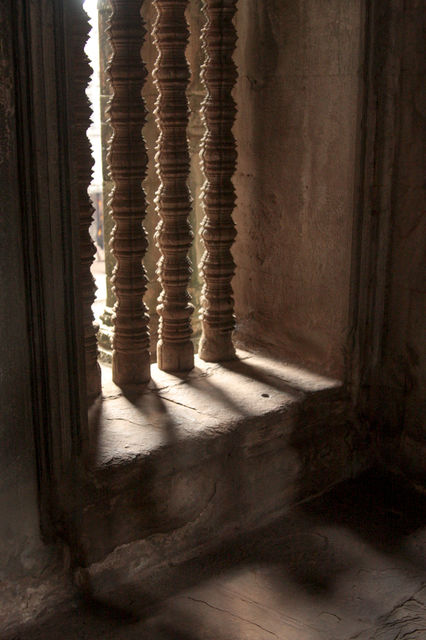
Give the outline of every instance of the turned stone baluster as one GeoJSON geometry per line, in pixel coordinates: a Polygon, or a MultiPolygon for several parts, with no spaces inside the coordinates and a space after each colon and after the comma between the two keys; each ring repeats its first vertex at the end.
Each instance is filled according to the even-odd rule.
{"type": "Polygon", "coordinates": [[[79,221],[80,264],[79,273],[80,294],[85,354],[86,384],[88,401],[92,400],[101,393],[101,372],[99,367],[96,334],[97,328],[94,322],[92,307],[95,297],[96,285],[90,270],[96,250],[89,232],[94,210],[88,192],[94,163],[87,134],[92,113],[86,91],[92,72],[88,58],[84,51],[90,29],[88,17],[82,6],[82,0],[73,0],[69,5],[72,42],[72,54],[70,58],[70,71],[72,86],[71,95],[72,143],[71,147],[74,157],[77,185],[77,202],[79,221]]]}
{"type": "Polygon", "coordinates": [[[142,222],[146,212],[146,202],[141,183],[146,174],[148,160],[142,133],[146,117],[146,111],[141,92],[147,71],[141,60],[140,51],[146,34],[140,13],[141,0],[111,0],[112,12],[108,29],[112,53],[108,71],[113,94],[109,106],[110,123],[113,131],[108,157],[112,180],[114,184],[110,204],[115,224],[112,239],[112,249],[117,262],[114,270],[113,283],[116,296],[113,345],[113,379],[116,384],[123,387],[138,385],[149,380],[150,372],[148,317],[143,300],[147,281],[142,261],[147,248],[147,238],[142,222]]]}
{"type": "Polygon", "coordinates": [[[111,12],[110,0],[97,0],[98,16],[100,84],[100,113],[102,160],[102,188],[103,210],[103,226],[106,290],[105,308],[100,318],[100,326],[98,334],[98,342],[102,357],[106,359],[112,355],[113,310],[116,300],[112,284],[112,280],[115,261],[110,242],[114,225],[110,205],[113,184],[111,178],[107,158],[112,132],[109,120],[108,107],[111,97],[111,88],[107,73],[107,69],[111,56],[111,50],[107,28],[109,24],[111,12]]]}
{"type": "Polygon", "coordinates": [[[159,368],[166,371],[183,371],[192,369],[194,365],[191,322],[190,317],[193,311],[188,290],[191,268],[188,254],[193,238],[189,221],[191,198],[188,186],[189,166],[189,154],[187,136],[188,117],[189,113],[186,92],[189,79],[189,70],[185,52],[189,34],[185,16],[186,0],[153,0],[158,12],[153,32],[158,55],[154,71],[154,79],[159,92],[156,108],[157,123],[160,131],[156,157],[160,186],[155,199],[160,220],[156,233],[156,237],[161,254],[157,272],[163,290],[160,296],[158,310],[160,318],[157,358],[159,368]]]}
{"type": "Polygon", "coordinates": [[[235,204],[235,191],[232,181],[237,159],[236,146],[232,131],[236,113],[236,106],[231,94],[237,77],[237,70],[232,58],[237,38],[233,20],[236,10],[236,0],[205,0],[204,7],[207,17],[207,23],[203,30],[203,42],[206,58],[201,74],[208,94],[201,108],[206,131],[202,144],[201,158],[206,179],[202,195],[205,214],[201,230],[205,251],[201,263],[201,272],[204,279],[201,302],[202,335],[198,354],[203,360],[215,362],[235,358],[235,352],[232,337],[235,321],[231,282],[235,267],[231,252],[236,233],[232,215],[235,204]]]}

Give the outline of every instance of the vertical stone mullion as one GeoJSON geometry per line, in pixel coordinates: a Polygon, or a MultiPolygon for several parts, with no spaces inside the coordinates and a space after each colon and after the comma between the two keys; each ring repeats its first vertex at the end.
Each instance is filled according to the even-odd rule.
{"type": "Polygon", "coordinates": [[[159,93],[156,108],[157,123],[160,131],[157,148],[157,170],[160,181],[156,202],[160,220],[156,233],[156,237],[161,254],[157,270],[162,288],[158,309],[160,319],[157,358],[159,368],[166,371],[184,371],[194,367],[191,320],[193,309],[188,291],[191,269],[188,253],[193,239],[189,218],[192,203],[188,183],[190,161],[187,134],[189,112],[186,91],[189,80],[189,69],[185,54],[189,36],[185,13],[188,0],[153,0],[158,12],[153,33],[158,55],[154,71],[154,78],[159,93]]]}
{"type": "Polygon", "coordinates": [[[92,307],[95,297],[96,286],[91,271],[91,266],[96,250],[89,232],[94,210],[88,192],[94,163],[91,152],[87,131],[90,125],[91,110],[86,91],[92,71],[84,49],[90,29],[88,17],[82,6],[82,0],[73,0],[70,4],[71,19],[72,57],[70,70],[72,86],[71,98],[72,140],[78,196],[77,201],[79,220],[80,266],[79,272],[81,308],[85,353],[86,384],[88,401],[92,400],[101,393],[101,375],[98,359],[96,332],[92,307]]]}
{"type": "Polygon", "coordinates": [[[147,72],[139,54],[146,34],[140,13],[141,0],[111,0],[112,12],[108,29],[112,53],[108,71],[113,94],[109,106],[110,123],[113,131],[108,157],[113,187],[110,205],[115,224],[112,239],[112,249],[117,262],[114,272],[113,283],[116,296],[113,345],[113,381],[122,387],[138,385],[149,380],[150,372],[148,317],[143,299],[146,289],[147,277],[142,263],[147,247],[147,238],[142,222],[146,212],[146,203],[142,182],[146,175],[148,157],[141,131],[146,119],[146,111],[141,92],[147,72]]]}
{"type": "Polygon", "coordinates": [[[215,362],[234,358],[236,353],[231,339],[235,323],[233,297],[231,282],[235,268],[231,250],[236,233],[232,215],[235,204],[235,192],[232,179],[235,170],[237,155],[235,142],[232,131],[236,113],[236,106],[231,94],[237,77],[237,70],[232,58],[237,37],[233,21],[236,10],[236,0],[205,0],[204,7],[208,20],[203,31],[203,44],[206,56],[202,74],[207,93],[202,109],[202,113],[206,131],[202,144],[202,163],[206,179],[203,191],[203,203],[205,215],[201,230],[205,251],[200,265],[204,282],[201,301],[202,336],[198,353],[203,360],[215,362]]]}

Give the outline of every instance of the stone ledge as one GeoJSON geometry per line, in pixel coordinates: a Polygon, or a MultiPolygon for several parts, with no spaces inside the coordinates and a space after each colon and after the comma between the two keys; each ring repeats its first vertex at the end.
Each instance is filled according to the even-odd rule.
{"type": "Polygon", "coordinates": [[[339,382],[263,357],[240,351],[238,361],[217,365],[208,364],[196,359],[196,369],[182,377],[164,373],[152,366],[152,382],[143,391],[125,395],[106,377],[111,371],[104,368],[104,399],[90,411],[91,443],[80,488],[66,491],[62,504],[73,504],[64,513],[64,530],[79,565],[86,566],[102,560],[117,547],[154,536],[165,555],[184,552],[231,531],[252,528],[279,515],[291,504],[321,492],[365,466],[366,444],[349,414],[347,398],[339,382]]]}

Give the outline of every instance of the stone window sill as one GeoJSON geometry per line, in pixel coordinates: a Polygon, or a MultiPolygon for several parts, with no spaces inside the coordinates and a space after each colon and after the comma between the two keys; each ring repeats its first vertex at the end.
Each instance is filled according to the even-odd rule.
{"type": "MultiPolygon", "coordinates": [[[[187,375],[169,375],[152,366],[152,380],[143,392],[126,395],[111,382],[111,371],[107,366],[103,372],[104,398],[90,410],[91,443],[81,486],[64,516],[66,535],[71,536],[81,567],[103,559],[116,548],[137,540],[155,539],[168,552],[178,553],[191,544],[203,545],[212,538],[256,526],[281,514],[289,505],[325,490],[346,476],[351,467],[360,465],[353,457],[358,432],[348,417],[348,403],[340,382],[261,356],[239,351],[237,361],[221,364],[208,364],[196,358],[196,368],[187,375]]],[[[63,504],[70,504],[69,493],[63,504]]]]}

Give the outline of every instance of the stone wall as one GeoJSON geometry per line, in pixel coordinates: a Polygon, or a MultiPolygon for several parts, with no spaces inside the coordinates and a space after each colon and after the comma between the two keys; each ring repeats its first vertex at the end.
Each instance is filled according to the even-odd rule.
{"type": "MultiPolygon", "coordinates": [[[[343,376],[349,326],[349,290],[353,217],[356,189],[363,56],[364,2],[360,0],[350,3],[340,0],[290,2],[281,0],[247,0],[238,4],[237,25],[239,37],[235,59],[239,69],[239,80],[234,95],[239,110],[234,131],[238,143],[239,165],[234,179],[238,200],[234,216],[239,236],[233,251],[237,267],[234,285],[238,326],[237,337],[245,345],[263,346],[278,352],[284,357],[337,376],[343,376]]],[[[194,201],[192,220],[194,230],[198,229],[203,216],[200,199],[203,178],[198,155],[202,134],[200,110],[204,92],[200,77],[203,55],[199,45],[200,32],[204,19],[201,13],[201,0],[191,0],[187,13],[191,34],[187,52],[191,73],[188,95],[191,111],[188,135],[192,155],[190,185],[194,201]]],[[[160,289],[155,274],[158,251],[153,240],[157,219],[154,203],[158,182],[155,171],[154,152],[158,132],[153,114],[157,94],[149,73],[143,92],[149,112],[144,132],[149,156],[148,176],[144,183],[149,205],[145,222],[150,242],[145,262],[149,279],[146,299],[151,317],[152,353],[155,353],[157,319],[155,308],[160,289]]],[[[191,292],[196,309],[193,318],[195,336],[199,334],[198,309],[201,284],[197,268],[203,252],[197,231],[191,255],[193,266],[191,292]]],[[[153,70],[157,53],[150,34],[156,14],[151,2],[143,4],[143,16],[148,30],[142,56],[149,71],[153,70]]]]}
{"type": "Polygon", "coordinates": [[[385,444],[391,448],[386,451],[393,466],[413,475],[424,484],[426,477],[426,351],[425,328],[426,308],[425,287],[425,227],[424,168],[425,148],[424,141],[426,112],[424,46],[425,13],[423,2],[412,0],[401,11],[401,18],[395,46],[398,57],[394,70],[394,84],[398,89],[395,135],[395,161],[392,184],[390,242],[386,312],[383,345],[383,362],[376,403],[377,418],[385,444]]]}
{"type": "Polygon", "coordinates": [[[239,152],[238,170],[235,179],[238,198],[235,220],[239,236],[234,249],[237,271],[234,283],[239,339],[246,343],[263,346],[286,358],[338,376],[343,375],[349,320],[349,289],[360,111],[359,104],[362,87],[361,65],[363,60],[364,2],[340,0],[247,0],[239,3],[237,20],[239,40],[236,58],[240,75],[236,95],[239,111],[235,130],[239,152]]]}
{"type": "MultiPolygon", "coordinates": [[[[355,212],[362,85],[364,3],[360,0],[240,0],[238,19],[239,42],[236,55],[240,76],[235,94],[239,110],[235,131],[240,155],[235,181],[238,197],[235,219],[239,234],[234,250],[237,272],[234,281],[239,339],[337,376],[343,376],[350,316],[350,284],[353,219],[355,212]]],[[[0,625],[13,615],[30,615],[63,587],[60,562],[51,546],[44,545],[40,534],[38,482],[33,423],[37,408],[30,395],[34,381],[30,370],[36,319],[27,309],[28,249],[23,223],[33,212],[22,183],[23,141],[17,139],[16,85],[19,71],[13,67],[13,18],[26,6],[36,13],[56,3],[29,3],[6,1],[0,13],[0,198],[0,333],[0,583],[0,625]]],[[[389,266],[382,362],[378,384],[378,406],[388,463],[421,479],[425,471],[424,387],[425,357],[422,321],[424,317],[421,198],[422,166],[421,129],[424,119],[421,19],[423,2],[406,1],[397,30],[401,49],[395,169],[393,176],[389,266]]],[[[57,288],[50,287],[45,306],[55,311],[40,318],[47,335],[63,349],[46,382],[40,369],[35,379],[52,405],[57,399],[56,388],[65,394],[66,384],[53,386],[64,371],[65,353],[72,353],[72,336],[64,330],[67,305],[51,307],[57,288]]],[[[44,278],[57,287],[63,271],[49,272],[48,264],[61,264],[61,225],[51,227],[47,204],[43,212],[44,231],[37,260],[46,260],[44,278]],[[54,237],[55,256],[46,249],[50,235],[54,237]]],[[[197,150],[201,133],[198,108],[203,94],[196,74],[188,92],[195,111],[191,121],[191,146],[197,150]]],[[[55,424],[67,450],[67,420],[72,409],[58,402],[55,424]]],[[[199,0],[192,0],[189,14],[193,28],[200,29],[199,0]]],[[[202,179],[195,155],[191,185],[197,197],[202,179]]],[[[151,203],[156,188],[152,160],[146,185],[151,203]]],[[[30,22],[35,36],[52,22],[39,18],[30,22]]],[[[46,180],[45,199],[55,198],[55,180],[46,180]]],[[[188,52],[194,69],[199,68],[199,55],[193,43],[188,52]]],[[[49,145],[58,145],[57,131],[49,118],[49,145]]],[[[151,110],[154,92],[148,83],[145,95],[151,110]]],[[[151,147],[155,136],[151,119],[146,136],[151,147]]],[[[57,223],[64,218],[64,207],[54,206],[57,223]]],[[[200,246],[197,239],[193,255],[194,266],[200,259],[200,246]]],[[[46,84],[51,90],[53,70],[46,68],[46,84]]],[[[47,64],[48,50],[33,59],[47,64]]],[[[200,203],[196,198],[195,219],[201,219],[200,203]]],[[[152,44],[148,39],[149,59],[154,60],[152,44]]],[[[152,279],[155,260],[147,266],[152,279]]],[[[60,113],[52,103],[50,115],[60,113]]]]}
{"type": "Polygon", "coordinates": [[[33,411],[31,392],[33,382],[30,369],[31,351],[26,299],[27,275],[24,270],[24,240],[22,220],[27,213],[21,184],[18,178],[20,162],[19,153],[23,141],[16,138],[19,111],[15,100],[17,92],[12,42],[12,11],[19,10],[10,2],[5,2],[0,12],[0,217],[0,486],[0,628],[15,618],[30,617],[44,598],[46,603],[59,586],[57,579],[41,584],[49,577],[56,562],[54,550],[42,542],[40,530],[38,481],[33,426],[33,411]]]}
{"type": "Polygon", "coordinates": [[[37,485],[31,417],[29,373],[29,347],[27,336],[25,296],[15,294],[24,290],[23,251],[20,220],[22,215],[18,187],[16,179],[18,164],[15,129],[14,71],[10,43],[8,18],[7,13],[2,11],[0,15],[0,65],[2,80],[0,92],[0,176],[2,196],[0,246],[1,259],[0,280],[0,323],[2,339],[0,343],[0,399],[1,411],[0,436],[1,440],[0,455],[1,480],[0,489],[0,582],[11,574],[17,576],[25,575],[38,561],[33,553],[40,548],[39,523],[37,501],[37,485]]]}

